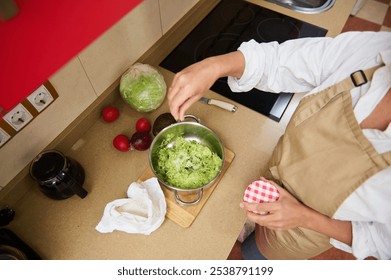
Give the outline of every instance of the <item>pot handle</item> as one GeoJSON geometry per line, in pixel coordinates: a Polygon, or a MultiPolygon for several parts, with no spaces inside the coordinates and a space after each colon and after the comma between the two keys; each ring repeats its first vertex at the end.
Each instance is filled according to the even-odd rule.
{"type": "MultiPolygon", "coordinates": [[[[192,119],[196,121],[197,123],[201,123],[201,122],[200,118],[199,118],[194,115],[188,114],[184,116],[184,119],[192,119]]],[[[178,122],[183,122],[179,120],[178,120],[178,122]]]]}
{"type": "Polygon", "coordinates": [[[201,188],[200,190],[199,188],[198,196],[194,201],[186,202],[182,200],[180,198],[177,190],[174,190],[175,198],[176,202],[183,206],[189,206],[198,204],[201,200],[203,195],[203,188],[201,188]]]}

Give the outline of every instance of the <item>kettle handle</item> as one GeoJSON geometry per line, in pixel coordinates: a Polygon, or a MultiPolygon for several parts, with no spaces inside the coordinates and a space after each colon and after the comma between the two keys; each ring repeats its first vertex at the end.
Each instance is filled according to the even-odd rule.
{"type": "Polygon", "coordinates": [[[70,187],[74,193],[78,195],[82,199],[86,197],[88,193],[79,183],[79,182],[70,176],[65,172],[61,172],[61,175],[65,178],[71,181],[70,187]]]}

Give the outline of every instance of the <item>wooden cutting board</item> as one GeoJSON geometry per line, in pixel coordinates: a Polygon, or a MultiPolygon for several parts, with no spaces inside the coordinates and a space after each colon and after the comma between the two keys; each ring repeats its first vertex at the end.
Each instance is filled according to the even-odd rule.
{"type": "MultiPolygon", "coordinates": [[[[229,167],[233,160],[235,156],[233,152],[226,148],[225,149],[225,161],[223,169],[221,173],[212,186],[204,189],[203,195],[201,200],[198,204],[189,206],[182,206],[177,203],[175,199],[174,192],[170,189],[161,184],[162,189],[166,199],[167,208],[166,213],[166,217],[181,226],[185,228],[190,226],[196,218],[205,204],[208,199],[229,167]]],[[[185,201],[190,201],[194,200],[198,195],[198,191],[194,193],[186,191],[187,192],[178,192],[181,199],[185,201]]],[[[139,177],[138,182],[141,182],[153,177],[155,177],[150,167],[148,167],[143,174],[139,177]]]]}

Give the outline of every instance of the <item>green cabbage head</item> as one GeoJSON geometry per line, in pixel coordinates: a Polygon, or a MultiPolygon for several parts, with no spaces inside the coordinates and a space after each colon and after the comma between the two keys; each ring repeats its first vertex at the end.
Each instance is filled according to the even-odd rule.
{"type": "Polygon", "coordinates": [[[164,101],[166,94],[166,85],[163,76],[153,67],[147,64],[136,63],[127,70],[121,77],[119,89],[121,96],[125,102],[129,104],[131,107],[140,112],[149,112],[158,108],[164,101]]]}

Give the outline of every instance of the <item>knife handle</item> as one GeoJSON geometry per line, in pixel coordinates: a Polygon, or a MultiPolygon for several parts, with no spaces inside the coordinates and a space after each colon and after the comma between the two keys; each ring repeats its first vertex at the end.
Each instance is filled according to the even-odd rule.
{"type": "Polygon", "coordinates": [[[236,112],[237,108],[238,107],[234,105],[224,101],[214,99],[210,99],[208,103],[208,104],[216,106],[221,108],[232,112],[236,112]]]}

